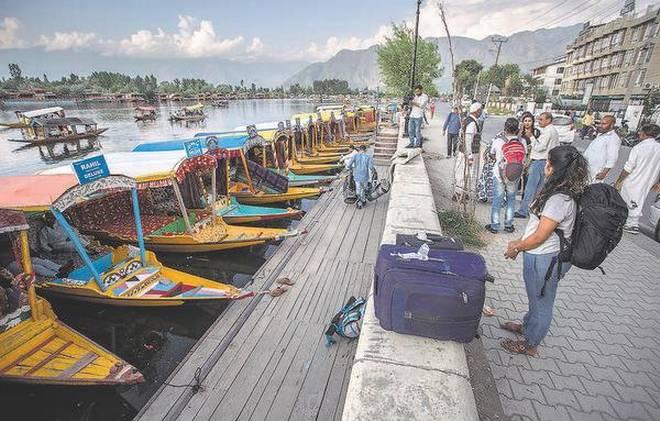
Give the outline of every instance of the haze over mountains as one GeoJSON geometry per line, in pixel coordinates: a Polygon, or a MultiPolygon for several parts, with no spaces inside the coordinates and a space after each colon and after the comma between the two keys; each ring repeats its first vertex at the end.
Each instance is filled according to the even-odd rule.
{"type": "MultiPolygon", "coordinates": [[[[518,32],[508,37],[508,42],[503,45],[500,57],[500,64],[517,63],[524,72],[550,61],[555,57],[564,54],[566,45],[573,41],[583,26],[581,23],[574,26],[518,32]]],[[[315,79],[336,78],[347,80],[352,88],[374,88],[380,84],[377,62],[377,46],[361,50],[342,50],[326,62],[312,64],[285,81],[285,85],[295,84],[310,85],[315,79]]],[[[452,37],[456,64],[464,59],[472,58],[488,66],[494,64],[495,58],[494,46],[489,37],[481,40],[464,37],[452,37]]],[[[451,85],[451,64],[447,38],[434,38],[429,40],[438,43],[441,59],[441,64],[445,70],[437,82],[441,90],[448,90],[451,85]]]]}
{"type": "MultiPolygon", "coordinates": [[[[0,76],[8,76],[8,63],[19,63],[25,75],[41,77],[45,72],[51,80],[70,74],[88,75],[92,72],[102,70],[120,72],[132,75],[154,74],[159,80],[171,80],[175,78],[203,78],[213,83],[227,83],[238,85],[242,79],[247,87],[253,82],[258,86],[273,87],[297,83],[310,86],[315,79],[336,78],[347,80],[352,88],[375,88],[380,84],[376,59],[376,46],[361,50],[343,50],[327,61],[311,64],[301,61],[241,62],[218,58],[177,59],[160,59],[104,56],[92,51],[57,51],[45,52],[42,48],[8,49],[0,50],[0,76]]],[[[502,49],[500,63],[517,63],[526,71],[564,53],[566,45],[573,40],[581,28],[582,24],[565,27],[520,32],[512,35],[502,49]]],[[[453,37],[454,47],[457,62],[467,58],[473,58],[487,65],[493,64],[495,55],[491,50],[494,46],[488,38],[477,40],[465,37],[453,37]]],[[[441,90],[449,89],[451,81],[448,43],[446,38],[431,39],[438,43],[445,72],[437,82],[441,90]]]]}

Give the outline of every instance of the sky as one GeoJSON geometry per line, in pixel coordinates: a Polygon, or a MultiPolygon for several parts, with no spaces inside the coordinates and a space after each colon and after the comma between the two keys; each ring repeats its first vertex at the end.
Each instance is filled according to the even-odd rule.
{"type": "MultiPolygon", "coordinates": [[[[218,57],[241,61],[324,61],[342,49],[361,49],[379,43],[389,34],[391,22],[414,22],[416,0],[337,0],[327,1],[299,0],[226,0],[204,1],[145,0],[83,1],[64,0],[52,1],[32,0],[28,2],[0,0],[0,49],[35,48],[45,51],[87,50],[106,56],[126,57],[177,58],[218,57]]],[[[508,35],[515,32],[559,26],[566,26],[589,20],[596,22],[615,18],[625,0],[444,0],[450,34],[480,39],[492,34],[508,35]]],[[[423,0],[420,18],[420,34],[425,37],[445,35],[437,0],[423,0]]],[[[637,0],[637,10],[659,4],[660,0],[637,0]]]]}

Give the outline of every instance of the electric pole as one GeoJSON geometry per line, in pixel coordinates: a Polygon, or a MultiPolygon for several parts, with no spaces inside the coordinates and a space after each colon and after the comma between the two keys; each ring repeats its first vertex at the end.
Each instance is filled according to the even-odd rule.
{"type": "MultiPolygon", "coordinates": [[[[419,23],[420,7],[423,0],[417,0],[416,17],[414,37],[414,44],[413,51],[412,64],[410,76],[410,91],[408,95],[404,98],[404,105],[411,97],[414,89],[415,83],[416,64],[417,56],[417,49],[418,33],[419,23]]],[[[409,117],[409,112],[407,112],[405,117],[404,124],[404,128],[403,137],[409,137],[408,129],[409,117]]]]}
{"type": "MultiPolygon", "coordinates": [[[[509,39],[503,38],[492,37],[491,40],[493,43],[497,45],[497,49],[494,67],[498,66],[501,49],[503,44],[509,41],[507,40],[509,39]]],[[[492,80],[489,84],[489,85],[487,93],[487,97],[484,106],[484,110],[486,110],[490,98],[492,87],[492,80]]]]}

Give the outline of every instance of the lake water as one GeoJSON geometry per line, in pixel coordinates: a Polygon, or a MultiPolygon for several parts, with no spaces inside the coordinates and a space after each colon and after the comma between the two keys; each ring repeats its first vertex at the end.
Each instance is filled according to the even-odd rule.
{"type": "MultiPolygon", "coordinates": [[[[146,380],[144,384],[128,387],[106,388],[34,386],[0,384],[0,406],[3,419],[96,420],[130,420],[182,360],[190,349],[227,306],[225,302],[214,305],[164,309],[144,309],[118,308],[80,303],[64,300],[49,300],[60,319],[140,369],[146,380]]],[[[208,107],[206,111],[209,117],[205,123],[188,125],[170,124],[167,120],[168,113],[181,106],[161,106],[159,121],[144,123],[134,123],[132,107],[112,104],[89,107],[77,107],[73,104],[62,104],[69,117],[87,117],[96,120],[100,127],[110,127],[100,141],[104,152],[129,151],[137,144],[145,141],[186,137],[200,130],[230,129],[239,125],[285,119],[295,113],[312,110],[312,104],[287,100],[232,101],[227,109],[221,109],[208,107]]],[[[248,283],[255,272],[276,249],[274,245],[210,254],[198,254],[190,256],[179,254],[159,254],[160,260],[166,265],[201,276],[242,287],[248,283]]],[[[15,174],[31,174],[50,165],[67,165],[71,159],[53,164],[46,163],[36,147],[13,152],[19,145],[5,140],[21,135],[19,130],[0,130],[0,175],[15,174]]],[[[14,110],[43,108],[44,104],[34,103],[6,104],[0,114],[0,121],[15,121],[14,110]]],[[[308,211],[315,202],[305,200],[299,206],[308,211]]],[[[297,225],[295,221],[288,224],[292,229],[297,225]]]]}
{"type": "MultiPolygon", "coordinates": [[[[179,123],[171,123],[167,120],[169,113],[182,107],[182,103],[166,104],[159,106],[159,116],[156,121],[144,122],[134,122],[134,110],[132,105],[113,103],[84,106],[73,103],[46,104],[35,102],[6,102],[0,110],[0,122],[16,122],[15,110],[30,110],[57,105],[61,105],[65,110],[67,117],[78,117],[91,118],[97,122],[99,128],[106,126],[109,130],[97,139],[104,152],[129,151],[139,143],[150,141],[188,137],[199,131],[220,130],[231,129],[237,126],[261,122],[276,121],[283,120],[298,112],[311,111],[314,105],[303,101],[275,99],[271,100],[250,100],[230,101],[228,108],[206,107],[205,112],[209,117],[203,122],[183,124],[179,123]]],[[[48,151],[42,146],[43,157],[38,148],[22,148],[20,143],[7,142],[7,139],[21,138],[20,130],[0,130],[0,175],[15,174],[31,174],[50,165],[66,165],[74,159],[49,164],[44,158],[49,156],[48,151]]],[[[59,155],[64,145],[57,145],[55,153],[59,155]]],[[[83,147],[87,145],[87,141],[82,140],[83,147]]],[[[70,150],[74,150],[74,146],[67,146],[70,150]]]]}

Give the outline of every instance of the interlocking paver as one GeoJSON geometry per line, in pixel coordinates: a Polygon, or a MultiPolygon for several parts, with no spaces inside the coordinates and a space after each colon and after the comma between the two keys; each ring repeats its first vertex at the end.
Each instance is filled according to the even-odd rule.
{"type": "MultiPolygon", "coordinates": [[[[501,255],[508,241],[518,238],[526,221],[516,220],[516,234],[484,235],[489,244],[481,251],[492,274],[496,276],[496,284],[487,286],[486,304],[496,309],[497,316],[483,319],[482,341],[491,366],[506,414],[514,419],[593,420],[617,420],[637,417],[644,420],[660,420],[660,285],[657,281],[660,270],[660,244],[624,235],[623,239],[603,264],[606,274],[573,268],[560,284],[555,304],[554,319],[548,335],[539,348],[539,358],[507,354],[500,346],[501,339],[514,336],[498,328],[499,323],[511,319],[520,321],[526,310],[527,299],[523,280],[521,259],[506,262],[501,255]]],[[[452,160],[432,160],[427,165],[439,166],[434,171],[448,181],[452,176],[452,160]]],[[[426,150],[441,152],[441,132],[426,135],[432,140],[426,150]]],[[[478,204],[475,215],[480,223],[487,223],[490,207],[478,204]]],[[[490,136],[488,127],[492,122],[487,120],[485,137],[490,136]]],[[[447,204],[443,199],[437,202],[441,208],[447,204]]]]}

